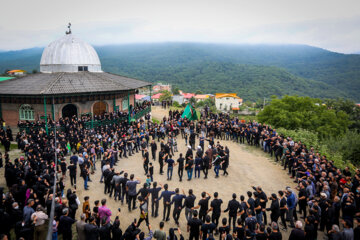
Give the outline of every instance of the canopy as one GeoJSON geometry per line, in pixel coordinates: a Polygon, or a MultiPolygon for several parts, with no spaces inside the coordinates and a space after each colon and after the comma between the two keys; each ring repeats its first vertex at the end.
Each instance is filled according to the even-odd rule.
{"type": "Polygon", "coordinates": [[[181,117],[184,118],[186,117],[188,120],[198,120],[198,117],[196,111],[191,105],[190,102],[186,107],[184,111],[184,112],[181,117]]]}

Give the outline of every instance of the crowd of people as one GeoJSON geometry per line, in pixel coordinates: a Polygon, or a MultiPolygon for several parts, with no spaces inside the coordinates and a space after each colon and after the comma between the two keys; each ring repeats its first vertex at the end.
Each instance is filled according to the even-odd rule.
{"type": "MultiPolygon", "coordinates": [[[[78,121],[64,120],[66,128],[62,131],[46,133],[44,129],[32,127],[29,132],[19,132],[16,137],[18,148],[24,153],[20,158],[10,159],[9,154],[0,155],[0,162],[5,161],[5,176],[8,192],[3,192],[0,188],[0,229],[1,239],[10,238],[10,230],[14,229],[16,239],[45,239],[48,229],[51,206],[54,199],[54,219],[52,223],[52,235],[55,240],[59,234],[64,239],[73,239],[72,225],[75,224],[78,239],[154,239],[164,240],[185,239],[179,227],[179,219],[183,211],[185,216],[190,239],[239,239],[266,239],[275,240],[282,239],[282,233],[292,227],[289,239],[316,240],[318,231],[324,231],[327,238],[345,240],[360,239],[360,173],[358,169],[353,175],[348,168],[342,170],[335,167],[332,161],[321,155],[312,148],[281,135],[269,126],[254,122],[243,122],[226,114],[213,114],[206,109],[201,115],[201,119],[195,122],[182,119],[179,111],[169,111],[169,117],[164,117],[160,123],[150,121],[148,116],[143,120],[131,122],[123,121],[114,124],[88,129],[79,126],[78,121]],[[253,186],[254,190],[239,195],[234,191],[228,204],[224,202],[218,192],[210,193],[202,192],[200,196],[194,196],[193,189],[183,190],[170,188],[174,170],[177,166],[178,181],[182,182],[185,169],[188,182],[197,178],[220,177],[221,169],[224,176],[228,175],[227,169],[230,165],[230,149],[223,145],[227,141],[257,146],[272,156],[279,162],[298,185],[298,189],[287,188],[276,193],[265,193],[260,186],[253,186]],[[89,181],[99,181],[104,184],[104,193],[123,204],[127,204],[128,211],[139,210],[139,216],[123,232],[120,226],[120,219],[127,216],[119,209],[114,215],[108,206],[106,199],[89,202],[95,196],[86,196],[81,201],[75,192],[79,185],[78,175],[82,178],[83,187],[87,191],[89,181]],[[126,172],[121,169],[120,159],[129,157],[135,154],[141,156],[143,169],[136,172],[126,172]],[[157,230],[153,231],[150,220],[159,216],[159,204],[163,202],[163,217],[157,230]],[[164,174],[166,169],[168,184],[162,184],[156,180],[155,173],[164,174]],[[167,235],[164,231],[164,224],[169,222],[171,209],[174,224],[167,235]],[[173,157],[178,150],[178,144],[186,144],[187,151],[179,154],[178,158],[173,157]],[[141,231],[140,227],[144,220],[149,230],[145,233],[141,231]],[[101,171],[101,179],[95,179],[92,174],[96,171],[101,171]],[[144,182],[134,176],[144,175],[147,177],[144,182]],[[80,218],[76,218],[77,210],[82,207],[80,218]],[[51,189],[56,184],[56,193],[51,189]],[[54,182],[56,173],[58,181],[54,182]]],[[[8,131],[0,130],[1,141],[10,137],[8,131]]],[[[147,105],[141,105],[136,111],[142,110],[147,105]]],[[[108,115],[115,116],[116,112],[108,115]]]]}

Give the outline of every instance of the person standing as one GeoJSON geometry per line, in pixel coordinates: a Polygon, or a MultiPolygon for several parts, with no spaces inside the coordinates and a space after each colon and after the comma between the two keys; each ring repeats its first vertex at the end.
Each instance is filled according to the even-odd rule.
{"type": "Polygon", "coordinates": [[[298,196],[299,209],[299,213],[303,213],[303,217],[304,219],[306,218],[306,214],[307,210],[306,210],[308,198],[306,188],[303,182],[301,182],[300,185],[300,190],[298,196]]]}
{"type": "Polygon", "coordinates": [[[188,179],[186,180],[190,181],[192,179],[193,169],[194,162],[191,155],[190,157],[189,155],[189,160],[188,158],[187,162],[185,166],[186,171],[187,170],[188,179]]]}
{"type": "Polygon", "coordinates": [[[280,198],[279,209],[280,207],[280,213],[281,223],[283,226],[283,231],[287,231],[287,227],[285,215],[287,211],[287,201],[284,195],[284,193],[283,191],[279,191],[278,193],[280,198]]]}
{"type": "Polygon", "coordinates": [[[157,144],[156,145],[155,140],[152,140],[151,144],[150,144],[152,156],[152,160],[154,160],[155,162],[156,158],[157,144]]]}
{"type": "Polygon", "coordinates": [[[185,216],[187,221],[189,221],[192,217],[192,209],[194,206],[194,202],[195,204],[196,197],[193,193],[193,190],[191,189],[189,189],[188,195],[185,199],[183,209],[185,206],[185,216]]]}
{"type": "Polygon", "coordinates": [[[209,158],[207,154],[205,154],[203,158],[202,167],[202,168],[204,175],[204,179],[207,179],[208,171],[210,162],[209,158]]]}
{"type": "Polygon", "coordinates": [[[219,223],[219,219],[221,214],[221,206],[223,202],[221,198],[220,200],[218,197],[218,192],[215,192],[214,194],[214,198],[211,203],[210,206],[210,210],[209,208],[208,212],[212,211],[212,221],[215,225],[216,230],[216,234],[218,234],[218,230],[217,228],[219,223]]]}
{"type": "MultiPolygon", "coordinates": [[[[152,202],[151,209],[152,211],[151,216],[156,218],[158,216],[159,200],[158,202],[159,194],[159,193],[162,188],[163,187],[157,187],[157,182],[155,182],[154,181],[153,186],[150,190],[149,188],[149,193],[151,193],[151,198],[152,202]]],[[[162,185],[160,184],[159,184],[160,186],[162,185]]]]}
{"type": "Polygon", "coordinates": [[[75,190],[76,188],[76,178],[77,168],[73,161],[71,159],[70,161],[70,165],[68,167],[70,178],[71,186],[74,186],[75,190]]]}
{"type": "Polygon", "coordinates": [[[143,166],[145,173],[146,176],[148,173],[149,156],[149,154],[147,148],[144,149],[143,160],[143,166]]]}
{"type": "Polygon", "coordinates": [[[197,153],[197,155],[195,159],[195,179],[196,177],[200,178],[200,172],[202,168],[203,162],[202,164],[203,160],[197,153]]]}
{"type": "Polygon", "coordinates": [[[294,228],[295,227],[294,220],[294,213],[296,205],[296,202],[294,194],[292,191],[293,190],[289,188],[287,191],[287,202],[288,216],[290,220],[290,227],[294,228]]]}
{"type": "Polygon", "coordinates": [[[84,189],[87,190],[89,189],[87,184],[88,182],[89,176],[89,172],[88,168],[84,163],[84,165],[81,172],[81,176],[83,177],[84,181],[84,189]]]}
{"type": "Polygon", "coordinates": [[[179,188],[176,188],[175,191],[175,196],[173,196],[171,203],[172,204],[174,204],[173,214],[173,218],[176,224],[179,226],[179,219],[183,204],[182,201],[185,197],[186,198],[184,190],[182,190],[183,194],[179,194],[179,188]]]}
{"type": "Polygon", "coordinates": [[[187,225],[187,232],[190,232],[189,236],[189,240],[199,240],[200,234],[200,226],[202,225],[202,221],[199,219],[198,218],[198,213],[195,209],[193,212],[193,218],[189,219],[187,225]]]}
{"type": "Polygon", "coordinates": [[[307,239],[305,237],[305,233],[302,229],[302,223],[301,221],[297,221],[295,227],[291,232],[290,237],[289,235],[289,240],[303,240],[307,239]]]}
{"type": "Polygon", "coordinates": [[[106,206],[106,199],[102,199],[101,202],[101,204],[102,206],[98,208],[98,214],[100,219],[106,218],[107,222],[110,222],[110,217],[112,214],[111,210],[106,206]]]}
{"type": "Polygon", "coordinates": [[[126,184],[126,188],[128,195],[128,210],[131,211],[131,202],[132,204],[132,210],[134,210],[137,208],[136,205],[136,197],[137,193],[136,189],[136,185],[141,183],[141,181],[137,178],[138,179],[134,180],[134,174],[132,174],[130,175],[130,179],[126,184]]]}
{"type": "Polygon", "coordinates": [[[89,223],[85,225],[85,230],[86,240],[98,240],[99,238],[99,230],[97,225],[96,224],[95,218],[92,215],[89,220],[89,223]]]}
{"type": "Polygon", "coordinates": [[[155,230],[155,231],[153,235],[154,238],[158,240],[166,240],[166,234],[164,230],[163,231],[164,226],[164,222],[162,220],[159,224],[159,228],[160,228],[159,230],[155,230]]]}
{"type": "Polygon", "coordinates": [[[177,161],[178,167],[178,171],[179,181],[181,182],[182,180],[184,167],[184,163],[185,159],[184,160],[183,155],[184,154],[180,153],[179,158],[177,161]]]}
{"type": "Polygon", "coordinates": [[[159,159],[160,171],[160,175],[164,174],[163,173],[163,171],[164,159],[166,158],[166,154],[165,153],[164,148],[161,148],[160,152],[159,153],[159,159]]]}
{"type": "Polygon", "coordinates": [[[271,222],[273,222],[277,223],[280,216],[280,210],[279,201],[275,193],[273,193],[270,199],[272,200],[270,208],[265,209],[272,212],[271,213],[270,216],[271,222]]]}
{"type": "Polygon", "coordinates": [[[199,215],[199,219],[203,222],[205,222],[205,218],[208,211],[209,201],[211,197],[211,195],[210,194],[206,192],[202,192],[201,197],[202,195],[202,199],[200,200],[199,201],[198,206],[192,208],[195,209],[200,208],[199,215]],[[208,195],[207,197],[205,196],[208,195]]]}
{"type": "Polygon", "coordinates": [[[224,211],[225,212],[229,212],[229,226],[231,230],[231,222],[233,222],[233,229],[235,229],[236,223],[237,218],[238,214],[243,214],[243,210],[240,203],[236,200],[237,197],[235,193],[233,193],[232,198],[232,200],[230,200],[227,207],[224,211]]]}
{"type": "Polygon", "coordinates": [[[139,227],[142,221],[144,221],[146,222],[146,226],[149,226],[148,213],[148,202],[140,196],[138,198],[140,205],[140,215],[139,220],[137,224],[137,228],[139,227]]]}
{"type": "Polygon", "coordinates": [[[64,240],[72,240],[72,224],[73,224],[77,221],[67,215],[69,215],[69,210],[68,208],[64,208],[62,211],[63,215],[60,217],[59,222],[59,232],[61,232],[64,240]]]}
{"type": "Polygon", "coordinates": [[[164,208],[163,215],[163,221],[168,221],[171,219],[169,219],[171,207],[170,200],[172,195],[176,193],[173,191],[168,191],[168,185],[166,184],[165,183],[164,188],[165,190],[161,193],[160,198],[157,200],[160,201],[163,197],[163,204],[164,208]]]}
{"type": "Polygon", "coordinates": [[[78,239],[79,240],[86,240],[85,227],[86,223],[85,220],[86,216],[83,212],[80,217],[80,221],[77,221],[76,224],[76,228],[78,239]]]}
{"type": "Polygon", "coordinates": [[[211,219],[209,215],[206,215],[205,219],[205,223],[202,224],[201,228],[200,235],[202,239],[203,240],[204,240],[208,239],[210,235],[212,235],[214,230],[216,229],[216,225],[215,224],[211,222],[211,219]]]}
{"type": "Polygon", "coordinates": [[[169,155],[169,157],[166,161],[165,166],[166,164],[168,165],[167,172],[167,180],[171,180],[172,179],[173,167],[176,165],[174,160],[172,159],[172,155],[169,155]]]}

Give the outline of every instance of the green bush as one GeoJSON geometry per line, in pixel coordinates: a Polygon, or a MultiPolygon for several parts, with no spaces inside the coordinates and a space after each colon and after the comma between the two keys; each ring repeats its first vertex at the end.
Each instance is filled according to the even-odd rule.
{"type": "Polygon", "coordinates": [[[172,105],[177,108],[181,107],[181,106],[177,101],[173,101],[173,104],[172,105]]]}
{"type": "Polygon", "coordinates": [[[308,148],[312,147],[322,155],[325,155],[330,160],[334,161],[335,166],[339,168],[343,168],[348,165],[354,171],[355,167],[360,165],[360,135],[355,131],[349,131],[345,134],[341,136],[331,137],[324,139],[320,139],[317,133],[310,131],[302,129],[294,130],[290,130],[282,128],[278,128],[277,132],[287,137],[291,137],[295,141],[300,141],[305,144],[306,144],[308,148]]]}

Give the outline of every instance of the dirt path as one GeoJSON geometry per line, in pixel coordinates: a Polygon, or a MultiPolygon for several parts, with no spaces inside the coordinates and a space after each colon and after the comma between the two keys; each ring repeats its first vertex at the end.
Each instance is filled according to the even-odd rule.
{"type": "MultiPolygon", "coordinates": [[[[286,173],[263,153],[257,149],[229,141],[221,141],[221,144],[229,147],[230,151],[230,165],[228,170],[229,175],[225,177],[221,175],[218,179],[215,179],[213,169],[209,170],[209,179],[203,179],[203,174],[200,179],[195,179],[188,181],[179,182],[177,174],[177,166],[175,167],[172,181],[166,181],[166,175],[159,175],[159,166],[158,162],[153,162],[154,166],[154,180],[163,184],[168,183],[170,191],[176,188],[184,189],[187,194],[189,188],[192,188],[199,201],[201,192],[205,191],[213,194],[216,190],[220,197],[224,202],[222,209],[226,208],[228,200],[230,200],[232,193],[236,193],[238,196],[245,195],[248,190],[252,191],[251,185],[261,186],[265,192],[269,195],[283,189],[287,186],[296,187],[286,173]]],[[[90,177],[93,181],[89,183],[90,191],[84,191],[82,178],[77,177],[78,185],[77,193],[82,203],[84,196],[90,196],[91,210],[95,200],[107,199],[108,206],[115,215],[119,206],[122,210],[121,215],[121,227],[124,232],[133,219],[139,217],[139,209],[128,213],[127,206],[115,201],[107,195],[104,195],[104,185],[99,183],[101,174],[100,170],[100,161],[97,164],[98,171],[90,177]]],[[[130,173],[135,173],[135,176],[140,178],[143,184],[145,179],[142,163],[141,153],[126,159],[120,159],[116,167],[116,171],[125,170],[130,173]]],[[[153,229],[157,229],[163,213],[162,203],[160,203],[159,213],[159,217],[149,219],[153,229]]],[[[179,135],[178,140],[179,152],[174,155],[177,160],[179,153],[186,153],[185,141],[179,135]]],[[[168,112],[159,108],[153,108],[152,116],[159,120],[168,112]]],[[[183,209],[180,219],[180,228],[187,238],[185,217],[183,209]]],[[[174,221],[171,216],[171,220],[165,224],[167,232],[169,227],[175,227],[174,221]]],[[[69,178],[66,179],[66,190],[70,185],[69,178]]],[[[0,181],[0,186],[5,186],[4,177],[0,181]]],[[[82,205],[77,212],[77,218],[81,214],[82,205]]],[[[147,233],[144,222],[140,228],[147,233]]],[[[0,174],[3,176],[5,170],[1,169],[0,174]]],[[[228,217],[223,213],[221,217],[228,217]]],[[[286,238],[289,233],[284,233],[286,238]]]]}

